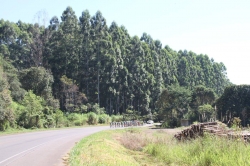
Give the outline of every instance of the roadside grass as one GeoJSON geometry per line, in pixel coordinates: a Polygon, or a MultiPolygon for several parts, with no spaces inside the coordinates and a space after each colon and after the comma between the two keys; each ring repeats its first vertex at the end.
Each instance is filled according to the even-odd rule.
{"type": "Polygon", "coordinates": [[[124,135],[126,135],[131,132],[139,134],[141,132],[136,129],[127,129],[123,130],[108,130],[96,133],[83,139],[78,143],[76,145],[71,151],[69,155],[68,163],[67,164],[71,166],[77,166],[81,165],[96,166],[100,165],[105,166],[138,166],[143,165],[147,166],[148,165],[152,166],[157,165],[164,165],[159,163],[155,165],[155,159],[149,155],[140,150],[133,150],[129,149],[124,146],[120,142],[124,135]]]}
{"type": "Polygon", "coordinates": [[[147,145],[144,150],[148,153],[162,161],[167,165],[184,165],[182,166],[189,165],[206,166],[210,165],[217,166],[239,166],[250,165],[250,145],[245,143],[240,139],[229,140],[229,139],[207,134],[205,137],[199,138],[195,140],[191,140],[183,142],[171,141],[156,142],[151,144],[147,145]]]}
{"type": "Polygon", "coordinates": [[[201,138],[180,142],[174,139],[173,138],[173,134],[168,133],[163,130],[158,130],[138,128],[129,128],[122,130],[108,130],[100,132],[83,139],[71,150],[68,161],[68,165],[73,166],[86,165],[97,166],[99,165],[106,166],[141,165],[147,166],[162,165],[166,165],[187,166],[191,165],[202,166],[229,166],[250,165],[250,146],[248,143],[244,143],[241,139],[228,139],[207,134],[201,138]]]}

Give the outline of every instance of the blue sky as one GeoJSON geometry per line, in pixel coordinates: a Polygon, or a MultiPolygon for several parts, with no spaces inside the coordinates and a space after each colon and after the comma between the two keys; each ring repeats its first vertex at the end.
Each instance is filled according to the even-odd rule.
{"type": "Polygon", "coordinates": [[[88,9],[91,15],[95,14],[97,10],[100,10],[107,21],[108,25],[113,21],[126,27],[131,36],[136,35],[141,36],[143,32],[150,34],[155,39],[159,39],[164,45],[168,45],[176,51],[185,49],[200,54],[206,54],[217,62],[223,62],[227,68],[228,77],[234,84],[250,84],[250,55],[250,1],[246,0],[165,0],[72,0],[68,1],[64,0],[8,0],[1,2],[0,13],[0,18],[14,22],[21,21],[29,23],[34,23],[38,21],[36,14],[40,11],[45,11],[47,18],[47,24],[54,15],[60,17],[67,6],[71,6],[75,12],[77,17],[80,17],[82,11],[88,9]]]}

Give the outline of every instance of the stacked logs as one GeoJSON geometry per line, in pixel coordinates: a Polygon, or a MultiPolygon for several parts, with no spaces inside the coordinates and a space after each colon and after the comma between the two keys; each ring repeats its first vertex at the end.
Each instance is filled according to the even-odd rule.
{"type": "Polygon", "coordinates": [[[180,141],[182,140],[186,140],[191,138],[193,139],[199,136],[203,136],[204,132],[207,132],[216,135],[220,136],[224,136],[231,139],[236,139],[240,138],[246,142],[250,142],[250,133],[248,132],[239,132],[231,130],[227,130],[216,122],[206,122],[208,123],[204,123],[194,124],[189,127],[174,135],[175,138],[180,141]]]}
{"type": "Polygon", "coordinates": [[[208,126],[213,126],[217,125],[217,122],[207,122],[209,123],[204,123],[194,124],[190,126],[190,127],[183,130],[174,135],[175,138],[179,140],[185,140],[191,138],[195,138],[199,136],[203,136],[204,132],[208,126]]]}

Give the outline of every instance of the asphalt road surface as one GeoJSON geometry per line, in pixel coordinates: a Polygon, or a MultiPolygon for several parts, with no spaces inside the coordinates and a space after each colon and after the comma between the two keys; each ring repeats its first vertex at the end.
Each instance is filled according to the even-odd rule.
{"type": "Polygon", "coordinates": [[[67,129],[55,130],[36,132],[27,133],[10,135],[4,136],[0,136],[0,166],[6,166],[4,165],[13,166],[62,166],[64,162],[63,159],[74,145],[80,140],[84,137],[103,130],[109,129],[109,126],[104,126],[100,127],[91,127],[67,129]]]}

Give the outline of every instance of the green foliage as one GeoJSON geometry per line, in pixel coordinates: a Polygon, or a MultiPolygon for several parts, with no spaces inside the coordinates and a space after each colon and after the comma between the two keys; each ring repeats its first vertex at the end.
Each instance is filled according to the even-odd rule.
{"type": "Polygon", "coordinates": [[[194,88],[192,95],[192,106],[195,107],[206,104],[209,104],[212,105],[216,98],[216,95],[214,91],[210,88],[206,88],[205,86],[200,85],[195,87],[194,88]]]}
{"type": "Polygon", "coordinates": [[[92,107],[92,112],[93,112],[98,115],[103,114],[105,113],[105,109],[104,108],[100,108],[98,104],[96,102],[92,107]]]}
{"type": "Polygon", "coordinates": [[[61,91],[59,92],[60,94],[61,107],[66,111],[69,112],[81,112],[79,113],[86,111],[86,107],[83,106],[83,103],[87,100],[85,94],[84,94],[80,92],[78,86],[72,81],[74,80],[67,78],[64,74],[60,79],[60,87],[61,91]],[[82,105],[84,110],[82,110],[82,105]]]}
{"type": "Polygon", "coordinates": [[[250,165],[249,161],[250,147],[245,145],[243,141],[239,140],[230,140],[226,138],[217,137],[212,135],[206,135],[205,137],[190,141],[182,143],[183,142],[178,142],[162,139],[165,140],[160,142],[150,144],[146,146],[145,151],[156,159],[163,161],[167,165],[236,165],[234,166],[241,165],[250,165]]]}
{"type": "MultiPolygon", "coordinates": [[[[0,79],[0,90],[5,89],[4,95],[9,90],[13,101],[23,104],[25,93],[31,90],[37,96],[43,98],[42,110],[44,115],[38,115],[39,123],[35,123],[31,126],[58,126],[62,118],[55,119],[54,113],[59,109],[66,113],[86,113],[92,111],[99,115],[105,113],[112,115],[128,115],[125,110],[133,110],[134,117],[123,116],[127,119],[137,119],[149,116],[156,112],[159,120],[171,116],[179,118],[187,116],[187,111],[194,119],[199,116],[198,107],[204,104],[212,104],[217,95],[221,95],[225,87],[231,84],[226,75],[226,68],[223,63],[217,63],[206,55],[198,55],[191,51],[175,51],[168,46],[163,46],[160,40],[154,40],[148,33],[143,33],[140,39],[138,36],[131,37],[125,27],[113,22],[108,28],[106,20],[99,10],[92,17],[87,10],[83,11],[79,19],[71,7],[67,7],[62,13],[61,22],[55,15],[50,21],[50,25],[47,27],[21,22],[14,23],[0,19],[0,63],[4,79],[0,79]],[[168,102],[161,102],[165,92],[164,88],[168,89],[168,95],[172,95],[168,102]],[[189,91],[193,91],[192,102],[188,107],[189,98],[189,91]],[[193,112],[189,113],[191,108],[193,112]]],[[[25,109],[18,109],[17,124],[22,113],[23,119],[20,124],[28,126],[25,109]]],[[[63,118],[66,125],[72,125],[68,119],[63,118]]],[[[221,111],[223,118],[227,114],[221,111]]],[[[246,117],[243,123],[248,123],[246,117]]],[[[246,107],[244,113],[250,108],[246,107]]],[[[14,124],[11,119],[10,125],[14,124]]]]}
{"type": "Polygon", "coordinates": [[[87,115],[88,119],[87,123],[90,125],[96,125],[98,122],[98,115],[93,112],[89,112],[87,115]]]}
{"type": "Polygon", "coordinates": [[[174,117],[179,118],[183,118],[184,116],[188,111],[189,104],[191,100],[191,92],[187,89],[186,88],[174,85],[168,87],[168,89],[164,89],[158,99],[156,105],[159,110],[159,116],[166,120],[169,118],[173,119],[172,118],[174,117]]]}
{"type": "MultiPolygon", "coordinates": [[[[124,120],[123,117],[124,116],[118,115],[112,115],[111,117],[111,121],[114,122],[119,122],[124,120]]],[[[126,119],[125,118],[125,120],[126,120],[126,119]]]]}
{"type": "Polygon", "coordinates": [[[229,126],[237,130],[239,130],[241,127],[241,119],[238,117],[234,117],[231,122],[232,123],[228,125],[231,125],[229,126]]]}
{"type": "Polygon", "coordinates": [[[199,106],[198,111],[200,113],[201,117],[201,121],[204,122],[206,118],[206,121],[210,121],[208,120],[212,117],[212,113],[214,116],[213,111],[214,113],[214,108],[210,105],[208,104],[204,104],[206,105],[199,106]]]}
{"type": "Polygon", "coordinates": [[[3,72],[1,66],[0,68],[0,103],[0,131],[2,131],[6,130],[9,126],[14,120],[14,113],[12,107],[11,109],[12,99],[10,93],[10,91],[8,89],[8,84],[6,76],[3,72]]]}
{"type": "Polygon", "coordinates": [[[60,110],[56,110],[54,114],[53,113],[53,118],[55,121],[56,128],[57,127],[61,126],[59,125],[62,124],[63,120],[63,112],[60,110]]]}
{"type": "Polygon", "coordinates": [[[227,122],[232,118],[234,117],[238,117],[243,121],[241,121],[243,126],[246,126],[247,123],[249,123],[249,118],[250,102],[249,104],[250,98],[250,86],[248,85],[235,85],[227,87],[221,97],[216,101],[217,115],[222,121],[227,122]]]}
{"type": "Polygon", "coordinates": [[[88,118],[89,115],[87,114],[71,113],[67,114],[66,115],[67,120],[62,122],[62,124],[60,125],[67,126],[79,126],[86,125],[89,119],[88,118]]]}
{"type": "Polygon", "coordinates": [[[162,127],[165,128],[173,128],[181,126],[180,125],[180,120],[175,117],[171,117],[167,119],[162,123],[162,127]]]}
{"type": "Polygon", "coordinates": [[[110,119],[109,115],[105,114],[100,114],[102,115],[98,115],[98,123],[103,124],[109,124],[111,121],[111,117],[110,119]]]}
{"type": "Polygon", "coordinates": [[[43,113],[44,105],[43,107],[44,101],[41,97],[35,95],[32,91],[28,91],[25,96],[21,103],[25,108],[25,109],[21,114],[18,120],[19,125],[24,127],[26,128],[30,128],[35,127],[39,128],[43,127],[42,120],[44,114],[43,113]]]}
{"type": "Polygon", "coordinates": [[[59,104],[57,100],[52,96],[52,87],[51,89],[52,84],[54,81],[53,76],[50,71],[49,71],[42,67],[31,67],[31,68],[23,70],[19,73],[19,78],[23,88],[28,91],[28,90],[32,90],[35,95],[36,93],[36,95],[44,98],[48,106],[55,110],[59,108],[59,104]]]}
{"type": "MultiPolygon", "coordinates": [[[[5,76],[9,86],[9,90],[11,91],[11,95],[12,99],[16,101],[20,101],[22,100],[24,96],[26,91],[25,90],[21,88],[21,84],[18,78],[18,72],[17,70],[11,63],[7,58],[6,60],[1,56],[1,52],[0,54],[0,64],[2,65],[4,73],[5,76]]],[[[3,82],[0,83],[3,84],[3,82]]]]}

